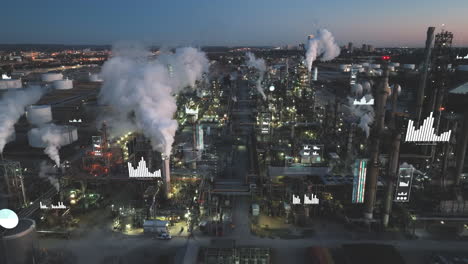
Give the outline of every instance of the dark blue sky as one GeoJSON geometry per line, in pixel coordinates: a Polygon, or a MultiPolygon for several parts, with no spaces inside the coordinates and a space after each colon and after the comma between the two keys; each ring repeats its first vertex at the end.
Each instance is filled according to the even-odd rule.
{"type": "Polygon", "coordinates": [[[357,44],[368,43],[377,46],[423,46],[427,27],[431,25],[440,28],[441,24],[446,24],[445,28],[455,33],[454,45],[459,46],[468,46],[468,0],[351,0],[347,1],[337,0],[135,0],[131,1],[115,0],[6,0],[1,3],[0,28],[0,43],[47,43],[70,44],[110,44],[123,40],[138,40],[149,44],[166,45],[278,45],[303,43],[307,35],[313,33],[319,27],[328,28],[334,35],[340,45],[351,41],[357,44]]]}

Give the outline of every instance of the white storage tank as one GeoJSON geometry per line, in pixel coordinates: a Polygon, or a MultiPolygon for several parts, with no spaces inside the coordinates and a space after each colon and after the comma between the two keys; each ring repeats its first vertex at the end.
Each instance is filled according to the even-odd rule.
{"type": "Polygon", "coordinates": [[[27,111],[26,116],[29,123],[33,125],[39,125],[51,122],[52,120],[52,115],[51,106],[49,105],[32,105],[27,108],[27,111]]]}
{"type": "Polygon", "coordinates": [[[51,82],[64,79],[63,78],[63,74],[61,73],[46,73],[42,74],[41,78],[43,82],[51,82]]]}
{"type": "Polygon", "coordinates": [[[4,79],[0,80],[0,89],[18,89],[22,88],[22,83],[20,79],[4,79]]]}
{"type": "Polygon", "coordinates": [[[48,146],[47,142],[52,138],[54,138],[55,143],[60,146],[68,145],[76,141],[78,138],[77,128],[73,126],[61,126],[50,124],[39,128],[35,128],[31,129],[28,133],[28,142],[31,147],[40,148],[44,148],[48,146]]]}
{"type": "Polygon", "coordinates": [[[0,239],[0,256],[5,263],[12,264],[26,264],[37,263],[39,259],[35,259],[38,252],[38,245],[35,221],[30,219],[20,219],[17,226],[12,229],[6,229],[4,233],[0,239]]]}
{"type": "Polygon", "coordinates": [[[361,64],[363,67],[369,67],[370,65],[370,64],[366,62],[361,64]]]}
{"type": "Polygon", "coordinates": [[[415,64],[403,64],[403,68],[409,70],[414,70],[415,68],[415,64]]]}
{"type": "Polygon", "coordinates": [[[388,64],[390,65],[388,66],[392,66],[395,67],[395,68],[400,66],[400,63],[396,62],[392,62],[388,64]]]}
{"type": "Polygon", "coordinates": [[[370,64],[370,67],[374,69],[380,69],[381,67],[381,65],[379,64],[370,64]]]}
{"type": "Polygon", "coordinates": [[[468,65],[460,65],[456,67],[457,71],[468,71],[468,65]]]}
{"type": "Polygon", "coordinates": [[[73,81],[68,79],[64,80],[57,80],[53,82],[53,85],[54,89],[59,90],[63,90],[72,89],[73,87],[73,81]]]}
{"type": "Polygon", "coordinates": [[[358,71],[360,72],[364,72],[367,70],[364,68],[358,68],[358,71]]]}

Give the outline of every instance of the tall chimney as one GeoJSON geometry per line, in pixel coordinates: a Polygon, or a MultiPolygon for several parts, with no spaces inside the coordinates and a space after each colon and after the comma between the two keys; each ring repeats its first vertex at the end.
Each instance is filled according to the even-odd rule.
{"type": "Polygon", "coordinates": [[[422,69],[421,76],[420,84],[418,88],[416,102],[416,125],[420,125],[421,118],[424,101],[425,92],[427,79],[428,69],[430,63],[431,53],[431,47],[434,40],[434,35],[435,27],[429,27],[427,31],[427,35],[424,56],[424,60],[422,69]]]}
{"type": "Polygon", "coordinates": [[[397,107],[398,91],[398,85],[394,85],[392,92],[392,108],[390,126],[392,133],[392,149],[390,155],[389,167],[388,167],[386,184],[384,205],[382,223],[385,229],[388,226],[391,213],[392,207],[394,188],[394,183],[396,182],[398,175],[399,159],[400,151],[401,133],[397,127],[396,120],[397,107]]]}
{"type": "Polygon", "coordinates": [[[468,143],[468,109],[464,114],[463,124],[462,126],[461,133],[458,133],[458,137],[460,137],[461,138],[457,140],[456,159],[456,164],[455,185],[457,186],[461,185],[460,184],[462,172],[463,170],[465,157],[468,143]]]}
{"type": "Polygon", "coordinates": [[[163,156],[163,175],[165,190],[165,195],[167,199],[171,190],[170,173],[170,157],[168,156],[163,156]]]}
{"type": "Polygon", "coordinates": [[[390,162],[388,171],[387,176],[387,181],[384,205],[384,209],[382,223],[385,228],[388,226],[390,214],[391,214],[393,198],[394,188],[394,184],[398,176],[399,159],[400,149],[401,135],[398,131],[394,131],[393,135],[392,152],[390,158],[390,162]]]}
{"type": "Polygon", "coordinates": [[[384,128],[385,114],[385,107],[390,88],[388,84],[389,77],[388,62],[384,62],[383,65],[384,75],[378,89],[376,96],[375,113],[375,119],[371,134],[370,159],[368,163],[369,168],[367,170],[365,197],[364,206],[364,219],[373,219],[373,212],[376,196],[377,185],[380,163],[379,159],[380,149],[380,142],[384,128]]]}

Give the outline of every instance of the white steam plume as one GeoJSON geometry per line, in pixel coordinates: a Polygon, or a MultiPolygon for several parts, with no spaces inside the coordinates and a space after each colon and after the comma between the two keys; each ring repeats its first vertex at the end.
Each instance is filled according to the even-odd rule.
{"type": "MultiPolygon", "coordinates": [[[[357,118],[358,120],[358,126],[366,133],[366,137],[369,137],[370,133],[370,127],[374,121],[374,110],[372,106],[366,105],[354,105],[353,103],[355,99],[350,97],[348,97],[348,103],[347,107],[349,110],[351,115],[357,118]]],[[[371,98],[366,96],[366,100],[370,100],[371,98]]]]}
{"type": "Polygon", "coordinates": [[[49,181],[51,185],[55,187],[58,192],[60,188],[59,180],[54,176],[57,174],[57,168],[50,165],[45,161],[42,161],[40,165],[39,177],[42,178],[47,178],[49,181]]]}
{"type": "Polygon", "coordinates": [[[328,61],[333,59],[337,57],[340,53],[340,48],[336,43],[332,34],[326,29],[319,29],[316,36],[308,40],[307,46],[306,57],[306,62],[309,73],[311,71],[313,62],[316,60],[318,56],[321,56],[320,61],[328,61]]]}
{"type": "Polygon", "coordinates": [[[3,96],[0,101],[0,153],[2,153],[5,146],[9,137],[13,134],[14,130],[14,125],[18,120],[25,112],[25,107],[32,104],[36,102],[40,99],[44,92],[40,87],[31,87],[21,90],[14,90],[6,92],[3,96]]]}
{"type": "MultiPolygon", "coordinates": [[[[149,60],[149,52],[141,48],[133,46],[134,47],[114,48],[115,56],[105,63],[102,69],[101,75],[104,81],[99,97],[99,103],[111,106],[113,110],[112,116],[103,119],[120,119],[128,126],[136,124],[132,127],[128,127],[129,131],[140,131],[151,140],[152,148],[166,155],[170,155],[175,133],[178,126],[177,121],[172,118],[177,110],[176,101],[173,95],[187,87],[193,87],[196,81],[201,79],[203,73],[208,70],[209,63],[204,53],[194,48],[182,48],[176,49],[175,53],[162,53],[157,59],[149,60]]],[[[115,134],[115,128],[112,123],[108,122],[109,127],[115,134]]]]}
{"type": "Polygon", "coordinates": [[[59,149],[63,144],[62,133],[62,128],[53,124],[49,124],[40,127],[31,129],[30,133],[33,138],[41,138],[42,141],[47,144],[47,145],[44,151],[55,163],[60,168],[60,162],[59,149]]]}
{"type": "Polygon", "coordinates": [[[259,72],[259,78],[257,79],[256,86],[257,91],[262,95],[263,100],[266,100],[266,96],[261,85],[262,79],[263,81],[263,76],[267,68],[264,60],[260,58],[258,60],[253,53],[247,51],[246,55],[248,59],[247,64],[248,67],[252,67],[258,70],[259,72]]]}

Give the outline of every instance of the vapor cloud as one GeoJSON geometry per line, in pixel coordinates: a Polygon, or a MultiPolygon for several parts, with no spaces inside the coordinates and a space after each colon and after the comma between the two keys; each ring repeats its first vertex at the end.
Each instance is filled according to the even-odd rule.
{"type": "Polygon", "coordinates": [[[39,138],[47,145],[44,151],[55,163],[60,168],[60,161],[59,148],[66,142],[63,142],[62,128],[53,124],[47,124],[37,128],[31,129],[30,133],[33,138],[39,138]]]}
{"type": "Polygon", "coordinates": [[[307,46],[306,57],[306,62],[309,73],[311,71],[313,62],[320,56],[320,61],[328,61],[333,59],[340,55],[340,49],[338,45],[337,45],[333,36],[327,29],[321,29],[317,31],[317,35],[312,38],[308,40],[307,46]]]}
{"type": "Polygon", "coordinates": [[[40,165],[39,177],[41,178],[48,179],[51,185],[55,187],[58,192],[60,188],[59,180],[55,177],[55,176],[57,172],[57,167],[54,167],[48,164],[47,163],[46,161],[42,161],[40,165]]]}
{"type": "Polygon", "coordinates": [[[178,124],[173,118],[177,108],[174,95],[187,87],[194,87],[197,80],[201,79],[204,72],[208,71],[209,63],[204,53],[194,48],[179,48],[172,52],[163,53],[155,59],[150,59],[151,53],[138,46],[120,46],[113,48],[115,56],[106,62],[102,69],[101,76],[104,81],[99,97],[99,103],[111,106],[113,110],[112,115],[100,119],[109,120],[121,120],[117,127],[113,123],[107,122],[114,136],[120,133],[115,130],[139,131],[149,138],[154,149],[166,155],[170,155],[171,150],[178,124]]]}
{"type": "MultiPolygon", "coordinates": [[[[351,115],[355,117],[357,119],[358,125],[366,134],[366,137],[369,137],[370,133],[370,128],[372,124],[374,121],[374,116],[375,116],[373,107],[368,105],[354,105],[353,103],[355,99],[350,97],[348,97],[348,103],[347,107],[349,110],[351,115]]],[[[366,100],[370,100],[372,97],[371,95],[367,95],[365,96],[366,100]]]]}
{"type": "Polygon", "coordinates": [[[36,103],[40,99],[44,92],[41,87],[35,86],[20,90],[15,90],[9,91],[1,98],[0,103],[0,153],[2,153],[5,146],[9,137],[14,133],[14,125],[18,120],[25,112],[25,107],[32,104],[36,103]]]}
{"type": "Polygon", "coordinates": [[[261,83],[263,81],[263,77],[265,72],[267,68],[264,60],[260,58],[258,60],[253,53],[247,51],[246,55],[248,60],[247,61],[247,66],[250,67],[257,69],[259,72],[259,77],[256,82],[256,89],[262,96],[263,100],[266,100],[266,96],[263,90],[261,83]]]}

